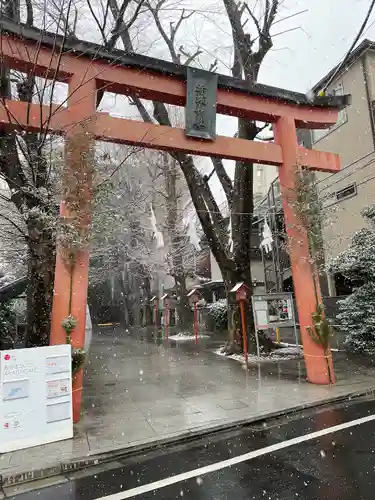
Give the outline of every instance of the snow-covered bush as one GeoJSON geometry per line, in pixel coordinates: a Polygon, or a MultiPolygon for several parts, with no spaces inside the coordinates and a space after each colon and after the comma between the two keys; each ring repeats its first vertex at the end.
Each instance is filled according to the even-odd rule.
{"type": "Polygon", "coordinates": [[[357,285],[352,295],[343,300],[339,301],[339,313],[335,319],[335,323],[341,331],[347,335],[344,344],[346,349],[350,352],[357,354],[375,355],[375,205],[363,210],[362,215],[370,224],[353,235],[351,245],[337,257],[330,262],[328,269],[330,273],[340,273],[357,285]]]}
{"type": "Polygon", "coordinates": [[[206,328],[209,330],[217,330],[219,331],[226,330],[228,325],[228,307],[226,299],[221,299],[213,303],[207,304],[206,309],[206,328]]]}

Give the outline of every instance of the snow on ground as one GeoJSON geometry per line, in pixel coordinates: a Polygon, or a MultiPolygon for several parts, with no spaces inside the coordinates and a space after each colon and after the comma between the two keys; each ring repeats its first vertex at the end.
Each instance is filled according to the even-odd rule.
{"type": "MultiPolygon", "coordinates": [[[[248,354],[248,364],[253,364],[262,363],[269,362],[267,363],[273,362],[273,363],[286,360],[299,359],[302,355],[302,351],[299,352],[297,348],[288,347],[290,348],[281,348],[274,351],[272,353],[262,354],[258,357],[257,355],[253,354],[248,354]]],[[[223,351],[223,347],[214,351],[213,350],[214,354],[228,358],[240,362],[241,364],[245,364],[245,359],[244,354],[238,354],[226,355],[223,351]]]]}
{"type": "MultiPolygon", "coordinates": [[[[171,340],[183,342],[184,341],[188,341],[195,340],[195,335],[190,333],[185,333],[181,332],[175,335],[169,336],[170,341],[171,340]]],[[[198,334],[198,339],[201,338],[209,338],[209,335],[202,334],[198,334]]]]}
{"type": "Polygon", "coordinates": [[[299,354],[299,352],[301,352],[302,354],[302,350],[300,351],[297,348],[290,345],[291,346],[285,347],[283,347],[272,352],[272,357],[283,357],[292,355],[293,356],[299,354]]]}
{"type": "MultiPolygon", "coordinates": [[[[280,345],[284,347],[295,347],[296,344],[291,344],[283,342],[280,342],[280,345]]],[[[330,347],[331,352],[342,352],[343,350],[344,349],[340,349],[331,347],[331,349],[330,347]]],[[[303,346],[301,344],[300,347],[302,351],[303,346]]]]}

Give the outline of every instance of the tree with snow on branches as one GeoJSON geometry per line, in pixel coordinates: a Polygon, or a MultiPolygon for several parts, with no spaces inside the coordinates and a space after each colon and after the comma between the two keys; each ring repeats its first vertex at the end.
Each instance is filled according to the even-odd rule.
{"type": "Polygon", "coordinates": [[[354,293],[339,302],[339,312],[335,322],[340,330],[347,335],[344,344],[347,351],[352,353],[373,356],[375,351],[375,233],[375,204],[362,211],[362,215],[368,222],[367,226],[355,233],[348,248],[329,263],[328,270],[332,273],[340,273],[354,284],[354,293]]]}

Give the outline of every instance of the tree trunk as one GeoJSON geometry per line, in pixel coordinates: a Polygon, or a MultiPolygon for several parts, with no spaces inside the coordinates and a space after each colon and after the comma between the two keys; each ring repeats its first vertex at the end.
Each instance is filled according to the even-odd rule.
{"type": "Polygon", "coordinates": [[[30,217],[27,224],[29,238],[28,243],[28,277],[27,300],[27,318],[26,347],[46,346],[49,344],[50,332],[50,319],[52,307],[55,266],[56,246],[54,232],[50,227],[46,227],[42,217],[30,217]]]}

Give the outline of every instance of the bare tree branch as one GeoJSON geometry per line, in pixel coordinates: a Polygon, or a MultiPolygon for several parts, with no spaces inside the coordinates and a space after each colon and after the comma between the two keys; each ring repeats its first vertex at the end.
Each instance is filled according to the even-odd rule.
{"type": "Polygon", "coordinates": [[[196,50],[193,54],[189,54],[188,52],[184,50],[183,46],[180,46],[179,50],[186,58],[184,65],[189,66],[197,57],[203,53],[203,50],[199,49],[196,50]]]}
{"type": "Polygon", "coordinates": [[[29,237],[22,228],[19,227],[13,220],[1,213],[0,212],[0,217],[5,220],[9,223],[22,235],[25,240],[29,239],[29,237]]]}
{"type": "MultiPolygon", "coordinates": [[[[131,4],[132,0],[124,0],[120,8],[118,8],[116,0],[112,0],[110,3],[110,7],[115,18],[115,24],[112,30],[112,35],[109,39],[105,44],[105,47],[109,50],[113,49],[123,32],[128,32],[128,31],[134,23],[138,16],[143,5],[145,0],[139,0],[138,4],[133,15],[129,21],[125,23],[125,14],[127,7],[131,4]]],[[[127,49],[126,45],[125,47],[126,51],[127,49]]]]}
{"type": "Polygon", "coordinates": [[[214,72],[216,72],[218,68],[218,59],[216,58],[211,64],[209,68],[209,71],[214,72]]]}
{"type": "Polygon", "coordinates": [[[34,15],[33,11],[32,0],[26,0],[26,10],[27,14],[26,25],[30,27],[33,26],[34,22],[34,15]]]}
{"type": "Polygon", "coordinates": [[[179,21],[177,22],[176,27],[170,26],[171,36],[169,37],[166,32],[164,28],[160,19],[159,14],[160,9],[166,0],[159,0],[154,8],[151,3],[147,1],[147,6],[149,10],[153,16],[156,25],[160,34],[164,40],[168,48],[172,61],[176,64],[181,64],[180,56],[177,53],[174,46],[174,40],[178,29],[181,25],[183,19],[184,13],[184,9],[179,21]]]}
{"type": "Polygon", "coordinates": [[[143,121],[147,123],[153,123],[152,117],[151,116],[142,102],[140,98],[135,95],[131,96],[128,96],[131,104],[136,106],[140,114],[143,121]]]}
{"type": "Polygon", "coordinates": [[[153,17],[158,30],[167,46],[172,60],[175,64],[182,64],[181,58],[181,54],[185,56],[186,58],[184,65],[190,65],[197,57],[204,52],[198,48],[192,55],[184,49],[183,45],[180,46],[177,53],[175,46],[176,36],[183,22],[191,17],[196,11],[192,11],[187,13],[185,9],[182,9],[182,12],[179,18],[175,24],[171,22],[170,25],[169,35],[168,35],[161,22],[159,14],[162,7],[165,4],[166,0],[159,0],[154,8],[149,1],[147,2],[147,6],[153,17]]]}
{"type": "Polygon", "coordinates": [[[261,26],[252,9],[246,4],[238,4],[233,0],[223,0],[228,16],[231,25],[235,52],[233,76],[238,77],[241,69],[246,79],[256,81],[261,63],[272,46],[272,39],[270,34],[270,30],[275,19],[280,0],[265,0],[265,8],[263,25],[261,26]],[[251,37],[244,29],[245,25],[242,21],[242,16],[245,10],[247,11],[257,28],[259,40],[259,46],[257,51],[254,51],[254,44],[256,39],[251,37]]]}
{"type": "MultiPolygon", "coordinates": [[[[91,14],[96,23],[97,26],[100,32],[102,37],[103,43],[106,43],[107,39],[105,31],[105,23],[101,24],[101,23],[98,17],[95,12],[90,0],[87,0],[87,3],[91,14]]],[[[109,5],[107,2],[107,6],[109,5]]]]}
{"type": "Polygon", "coordinates": [[[212,157],[211,160],[214,167],[216,173],[220,181],[225,193],[229,207],[232,205],[233,199],[233,185],[231,180],[225,169],[222,159],[216,157],[212,157]]]}
{"type": "MultiPolygon", "coordinates": [[[[259,37],[263,36],[262,35],[262,30],[261,28],[258,20],[248,5],[249,4],[244,4],[244,8],[246,9],[253,21],[257,29],[259,37]]],[[[245,25],[242,25],[242,29],[244,26],[245,25]]]]}
{"type": "MultiPolygon", "coordinates": [[[[75,12],[74,19],[72,24],[69,22],[68,15],[65,15],[64,10],[65,6],[64,1],[66,0],[60,0],[62,2],[59,4],[59,0],[53,0],[49,0],[50,4],[48,15],[55,22],[57,27],[56,31],[57,33],[60,31],[70,37],[76,37],[75,32],[77,21],[78,12],[76,7],[75,12]]],[[[38,6],[39,10],[44,11],[45,9],[45,2],[39,2],[39,1],[34,3],[38,6]]],[[[69,2],[67,8],[70,13],[71,6],[71,2],[69,2]]]]}

